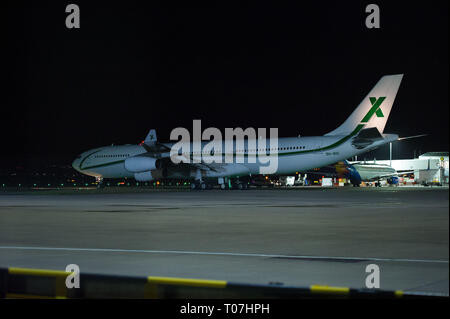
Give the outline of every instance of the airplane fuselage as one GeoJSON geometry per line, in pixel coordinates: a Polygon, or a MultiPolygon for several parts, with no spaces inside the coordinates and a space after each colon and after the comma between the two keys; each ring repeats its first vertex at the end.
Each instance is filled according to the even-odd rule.
{"type": "MultiPolygon", "coordinates": [[[[361,154],[397,138],[395,134],[389,139],[384,139],[363,149],[355,149],[346,136],[326,136],[306,137],[278,138],[278,148],[269,147],[271,142],[267,141],[267,147],[261,150],[272,157],[277,157],[278,164],[275,175],[286,175],[332,164],[344,159],[361,154]]],[[[78,171],[87,175],[103,178],[132,178],[135,174],[126,170],[124,163],[127,158],[147,153],[147,151],[143,145],[121,145],[117,146],[106,146],[90,150],[79,155],[72,165],[78,171]]],[[[253,175],[259,174],[261,163],[250,163],[249,156],[258,156],[258,149],[250,149],[245,146],[238,149],[234,143],[233,150],[234,162],[239,163],[237,157],[243,157],[241,164],[248,168],[249,173],[253,175]]],[[[193,172],[173,169],[170,178],[189,178],[193,176],[193,172]]],[[[209,154],[199,154],[193,153],[192,156],[199,158],[209,156],[209,154]]],[[[162,143],[170,149],[174,143],[162,143]]],[[[192,143],[188,149],[193,150],[192,143]]]]}
{"type": "Polygon", "coordinates": [[[366,164],[353,164],[353,167],[356,169],[360,176],[362,181],[370,181],[379,180],[386,176],[386,178],[390,176],[394,176],[397,173],[395,169],[391,167],[386,165],[366,164]]]}

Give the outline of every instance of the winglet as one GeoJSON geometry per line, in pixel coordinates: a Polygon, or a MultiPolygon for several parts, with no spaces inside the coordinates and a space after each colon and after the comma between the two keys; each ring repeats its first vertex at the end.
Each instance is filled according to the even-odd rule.
{"type": "Polygon", "coordinates": [[[155,129],[151,129],[148,134],[144,141],[145,144],[150,145],[154,145],[157,140],[156,130],[155,129]]]}

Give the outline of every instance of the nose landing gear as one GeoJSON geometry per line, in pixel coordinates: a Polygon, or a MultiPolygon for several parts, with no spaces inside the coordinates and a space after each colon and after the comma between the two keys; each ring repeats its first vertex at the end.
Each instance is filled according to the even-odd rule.
{"type": "Polygon", "coordinates": [[[103,177],[101,176],[96,176],[97,188],[100,189],[105,187],[104,180],[103,182],[103,177]]]}

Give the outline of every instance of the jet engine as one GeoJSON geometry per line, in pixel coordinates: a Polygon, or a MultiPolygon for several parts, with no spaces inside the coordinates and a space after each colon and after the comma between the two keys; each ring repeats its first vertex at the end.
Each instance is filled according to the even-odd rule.
{"type": "Polygon", "coordinates": [[[131,157],[126,159],[124,165],[125,165],[125,169],[130,172],[137,173],[145,172],[157,169],[161,167],[161,160],[150,157],[144,156],[138,156],[136,157],[131,157]]]}
{"type": "Polygon", "coordinates": [[[135,180],[139,182],[146,182],[151,181],[155,178],[152,176],[152,172],[148,171],[144,172],[136,173],[134,175],[135,180]]]}
{"type": "Polygon", "coordinates": [[[389,177],[387,180],[387,183],[390,185],[395,185],[399,184],[399,178],[396,176],[391,176],[393,177],[389,177]]]}

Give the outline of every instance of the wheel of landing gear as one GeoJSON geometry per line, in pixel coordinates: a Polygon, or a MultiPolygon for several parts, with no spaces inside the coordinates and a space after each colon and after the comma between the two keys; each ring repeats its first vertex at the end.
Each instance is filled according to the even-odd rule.
{"type": "Polygon", "coordinates": [[[191,183],[190,186],[191,190],[195,190],[196,188],[196,184],[195,183],[191,183]]]}
{"type": "Polygon", "coordinates": [[[203,190],[204,190],[208,187],[207,186],[205,183],[201,183],[200,185],[200,189],[203,190]]]}
{"type": "Polygon", "coordinates": [[[243,189],[243,184],[239,183],[238,182],[237,187],[240,191],[241,190],[243,189]]]}
{"type": "Polygon", "coordinates": [[[224,184],[220,184],[220,188],[223,190],[227,189],[226,188],[226,185],[224,184]]]}

